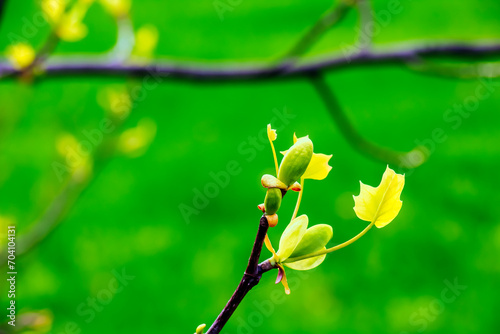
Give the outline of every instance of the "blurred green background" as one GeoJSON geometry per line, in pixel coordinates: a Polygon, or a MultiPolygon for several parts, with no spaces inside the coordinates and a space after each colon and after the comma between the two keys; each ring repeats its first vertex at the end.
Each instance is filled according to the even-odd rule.
{"type": "MultiPolygon", "coordinates": [[[[294,131],[300,136],[310,134],[317,152],[333,154],[331,173],[324,181],[307,181],[300,213],[307,213],[311,224],[328,223],[334,227],[333,245],[347,240],[367,226],[354,215],[352,195],[359,194],[359,180],[376,187],[387,164],[367,157],[349,146],[308,80],[302,78],[224,83],[166,80],[133,102],[131,113],[121,126],[103,137],[112,148],[128,129],[147,129],[132,136],[132,144],[112,154],[106,144],[84,191],[69,207],[60,225],[37,246],[17,260],[17,313],[38,312],[38,333],[193,333],[199,323],[211,324],[236,287],[245,268],[260,215],[255,206],[263,201],[265,192],[260,183],[261,174],[274,172],[270,147],[260,141],[252,153],[245,150],[277,113],[292,115],[287,124],[278,121],[277,150],[289,148],[294,131]],[[214,181],[212,175],[225,171],[232,160],[240,167],[197,214],[184,218],[179,205],[193,206],[195,194],[214,181]],[[145,141],[144,150],[134,150],[134,140],[145,141]],[[125,272],[130,277],[114,280],[125,272]]],[[[401,151],[411,151],[418,143],[430,138],[437,127],[442,129],[447,139],[436,145],[425,165],[407,172],[402,211],[395,221],[382,230],[374,229],[353,245],[329,256],[320,267],[304,274],[288,269],[292,294],[276,302],[274,297],[284,295],[282,285],[274,285],[275,272],[266,274],[256,288],[249,293],[228,324],[224,333],[495,333],[500,331],[498,287],[500,270],[499,141],[500,80],[491,81],[495,91],[456,126],[444,119],[447,110],[474,95],[481,81],[446,78],[411,71],[402,65],[389,63],[330,71],[326,75],[348,117],[363,136],[375,143],[401,151]],[[451,302],[444,302],[443,291],[455,281],[467,287],[451,302]]],[[[68,173],[60,182],[52,164],[66,161],[60,143],[88,140],[83,132],[96,130],[111,111],[105,109],[108,93],[141,86],[141,80],[106,76],[48,77],[34,81],[4,78],[0,83],[0,232],[2,249],[6,247],[6,225],[16,223],[20,246],[22,234],[32,228],[71,181],[68,173]]],[[[286,52],[332,3],[328,1],[242,1],[220,19],[211,1],[135,0],[130,11],[134,28],[153,23],[160,33],[156,56],[206,62],[272,60],[286,52]]],[[[500,38],[500,4],[497,0],[401,1],[403,9],[375,38],[375,44],[429,40],[468,41],[500,38]]],[[[76,43],[61,42],[54,51],[58,55],[107,52],[115,42],[117,24],[99,5],[92,6],[85,19],[89,36],[76,43]]],[[[0,51],[9,46],[9,33],[21,35],[24,21],[40,11],[37,0],[7,1],[0,28],[0,51]]],[[[358,15],[354,10],[312,49],[310,55],[339,50],[342,43],[354,43],[358,15]]],[[[275,247],[294,207],[296,194],[288,195],[280,211],[281,223],[269,232],[275,247]]],[[[37,48],[42,45],[50,30],[46,25],[28,41],[37,48]]],[[[8,302],[3,279],[0,301],[4,313],[8,302]]],[[[372,1],[376,11],[387,8],[388,0],[372,1]]],[[[264,249],[262,259],[271,255],[264,249]]]]}

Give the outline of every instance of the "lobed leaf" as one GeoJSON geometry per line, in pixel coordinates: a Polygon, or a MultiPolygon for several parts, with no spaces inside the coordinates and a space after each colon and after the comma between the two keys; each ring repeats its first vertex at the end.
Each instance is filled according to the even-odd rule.
{"type": "Polygon", "coordinates": [[[359,196],[353,196],[355,203],[354,210],[357,216],[363,220],[373,222],[378,228],[382,228],[391,222],[398,214],[402,206],[402,202],[400,196],[404,186],[405,180],[404,175],[396,174],[395,171],[387,167],[379,187],[371,187],[360,182],[361,187],[359,196]]]}

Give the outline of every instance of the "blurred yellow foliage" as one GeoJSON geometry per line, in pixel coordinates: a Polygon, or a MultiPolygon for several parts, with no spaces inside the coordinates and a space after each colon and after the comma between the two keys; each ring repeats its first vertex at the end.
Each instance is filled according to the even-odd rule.
{"type": "Polygon", "coordinates": [[[31,45],[24,43],[18,43],[9,46],[6,51],[6,55],[8,59],[15,68],[20,69],[25,68],[32,64],[36,56],[35,51],[31,45]]]}
{"type": "Polygon", "coordinates": [[[149,58],[151,57],[158,43],[159,36],[158,29],[153,25],[148,24],[143,26],[137,30],[135,38],[136,40],[134,52],[139,56],[149,58]]]}
{"type": "Polygon", "coordinates": [[[57,24],[61,18],[65,11],[68,1],[66,0],[42,0],[41,5],[42,10],[46,16],[47,20],[53,25],[57,24]]]}
{"type": "Polygon", "coordinates": [[[122,85],[115,85],[106,87],[100,90],[97,97],[97,101],[100,106],[105,110],[115,117],[125,118],[129,114],[132,107],[132,100],[130,95],[126,87],[122,85]]]}
{"type": "Polygon", "coordinates": [[[61,17],[58,23],[56,31],[57,35],[63,40],[69,42],[73,42],[78,41],[87,36],[88,30],[87,26],[82,22],[87,12],[89,7],[92,3],[92,1],[86,0],[82,1],[82,0],[76,3],[70,10],[61,17]]]}
{"type": "Polygon", "coordinates": [[[152,119],[144,118],[139,121],[138,125],[134,128],[128,129],[123,132],[120,136],[118,144],[118,150],[127,155],[132,157],[136,157],[141,155],[145,153],[148,148],[155,137],[157,128],[156,123],[152,119]]]}
{"type": "Polygon", "coordinates": [[[124,15],[128,14],[129,11],[131,6],[131,1],[129,0],[100,0],[100,2],[105,9],[112,15],[116,17],[124,16],[124,15]]]}

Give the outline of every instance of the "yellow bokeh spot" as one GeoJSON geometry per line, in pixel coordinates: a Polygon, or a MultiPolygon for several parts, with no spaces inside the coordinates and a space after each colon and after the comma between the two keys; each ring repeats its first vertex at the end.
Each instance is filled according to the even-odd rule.
{"type": "Polygon", "coordinates": [[[63,40],[69,42],[75,42],[80,40],[87,36],[88,30],[87,26],[82,22],[87,12],[90,2],[77,2],[69,12],[61,17],[60,21],[56,30],[58,36],[63,40]]]}
{"type": "Polygon", "coordinates": [[[56,150],[64,159],[64,163],[69,170],[71,170],[73,180],[79,183],[84,182],[91,175],[93,168],[93,161],[90,152],[82,151],[80,143],[74,136],[68,133],[60,135],[56,142],[56,150]]]}
{"type": "Polygon", "coordinates": [[[125,131],[120,135],[118,146],[119,151],[127,155],[132,157],[136,157],[141,155],[145,153],[149,146],[155,138],[156,134],[157,127],[155,122],[148,118],[143,118],[135,128],[132,128],[125,131]]]}
{"type": "Polygon", "coordinates": [[[35,59],[36,55],[35,51],[31,45],[24,43],[19,43],[11,45],[7,48],[6,54],[7,58],[16,69],[22,69],[27,67],[32,64],[35,59]]]}
{"type": "Polygon", "coordinates": [[[118,17],[126,15],[130,10],[131,5],[131,1],[129,0],[100,0],[100,2],[107,11],[112,15],[116,17],[118,17]]]}
{"type": "Polygon", "coordinates": [[[151,57],[158,43],[159,36],[158,29],[153,25],[147,25],[142,26],[136,33],[135,36],[136,41],[134,52],[138,55],[142,57],[151,57]]]}
{"type": "Polygon", "coordinates": [[[68,0],[42,0],[41,5],[42,10],[46,16],[46,19],[53,25],[57,24],[63,15],[67,5],[68,0]]]}
{"type": "Polygon", "coordinates": [[[58,153],[62,156],[68,155],[68,151],[72,150],[76,150],[78,145],[78,142],[74,136],[68,133],[67,133],[60,135],[56,142],[56,148],[58,153]]]}
{"type": "Polygon", "coordinates": [[[113,116],[123,118],[127,117],[130,112],[132,108],[132,100],[130,95],[125,86],[119,85],[121,86],[109,86],[99,91],[97,98],[98,104],[105,110],[112,114],[113,116]]]}

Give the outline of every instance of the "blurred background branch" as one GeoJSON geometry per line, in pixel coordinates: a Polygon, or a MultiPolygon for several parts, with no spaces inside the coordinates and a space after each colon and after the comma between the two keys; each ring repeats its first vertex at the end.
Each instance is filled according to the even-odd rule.
{"type": "MultiPolygon", "coordinates": [[[[110,103],[120,108],[120,115],[111,115],[109,119],[111,123],[109,127],[114,128],[113,133],[105,136],[100,144],[95,147],[91,155],[87,157],[80,157],[75,166],[65,165],[59,164],[57,168],[69,174],[65,184],[60,191],[51,202],[48,207],[39,219],[33,223],[27,231],[19,235],[18,247],[16,251],[16,256],[21,256],[33,249],[46,239],[64,219],[74,205],[85,191],[99,175],[109,162],[123,146],[132,141],[133,150],[137,148],[137,142],[141,142],[140,138],[131,138],[123,135],[120,130],[130,115],[131,111],[123,109],[123,104],[117,106],[117,101],[110,101],[110,103]]],[[[0,251],[0,267],[7,263],[7,257],[6,248],[0,251]]],[[[65,151],[70,145],[63,144],[65,151]]],[[[129,90],[134,89],[129,86],[129,90]]]]}
{"type": "MultiPolygon", "coordinates": [[[[115,46],[108,53],[92,57],[70,56],[50,56],[60,40],[56,32],[57,26],[52,27],[47,39],[38,52],[32,64],[24,69],[17,69],[5,61],[0,61],[0,76],[7,75],[12,78],[29,73],[36,68],[40,74],[36,76],[39,81],[52,76],[74,76],[111,75],[131,77],[142,77],[148,75],[167,75],[170,80],[180,79],[196,81],[256,80],[281,79],[296,76],[303,76],[309,79],[342,135],[354,149],[371,158],[407,169],[416,168],[427,160],[428,154],[423,148],[417,147],[409,152],[398,152],[371,142],[360,133],[346,115],[336,97],[333,89],[325,80],[323,72],[336,69],[379,63],[399,63],[411,70],[428,74],[464,78],[470,78],[485,74],[487,68],[492,77],[500,73],[498,65],[455,65],[449,66],[431,63],[424,57],[441,56],[476,59],[484,56],[500,54],[500,41],[480,42],[460,42],[448,41],[390,45],[376,48],[373,44],[374,11],[370,0],[343,0],[331,6],[278,61],[270,63],[209,64],[190,62],[160,60],[136,63],[131,56],[136,42],[132,22],[128,13],[116,16],[117,28],[117,36],[115,46]],[[337,53],[321,57],[305,58],[305,54],[315,45],[328,30],[343,20],[353,7],[358,8],[360,31],[357,42],[358,46],[357,51],[351,54],[337,53]]],[[[42,217],[23,238],[24,244],[19,250],[20,255],[32,248],[54,229],[79,195],[87,187],[87,182],[78,182],[71,178],[61,192],[54,200],[42,217]]],[[[84,15],[86,8],[82,8],[80,15],[84,15]]],[[[65,11],[70,12],[73,8],[67,7],[65,11]]],[[[0,10],[6,2],[1,2],[0,10]]],[[[103,160],[95,161],[99,165],[103,160]]]]}
{"type": "Polygon", "coordinates": [[[441,2],[431,1],[401,1],[400,12],[382,20],[380,13],[399,1],[298,1],[291,6],[285,2],[216,0],[232,8],[221,22],[211,2],[73,0],[2,1],[0,75],[10,76],[0,82],[0,227],[16,225],[20,268],[17,332],[56,333],[170,332],[191,333],[195,319],[212,319],[231,293],[231,283],[239,280],[255,228],[249,215],[235,221],[235,213],[246,212],[262,191],[256,187],[255,169],[271,162],[257,131],[270,121],[279,127],[280,142],[291,141],[291,132],[314,134],[316,150],[334,154],[333,171],[326,181],[330,190],[303,204],[303,211],[311,214],[311,222],[335,222],[335,238],[341,239],[357,230],[351,203],[360,178],[374,185],[384,167],[413,168],[430,155],[431,159],[409,177],[402,218],[373,243],[361,243],[357,251],[337,253],[333,261],[309,278],[298,272],[291,275],[301,305],[285,302],[271,282],[262,282],[227,325],[230,332],[286,333],[291,332],[418,332],[426,329],[412,325],[412,315],[426,309],[417,318],[430,332],[468,334],[475,331],[494,332],[498,321],[494,312],[476,312],[479,304],[490,310],[498,309],[498,299],[493,294],[500,270],[496,256],[500,248],[497,201],[499,80],[473,80],[500,76],[500,6],[498,0],[441,2]],[[84,146],[100,122],[114,113],[102,104],[109,91],[117,97],[128,90],[134,114],[98,145],[84,146]],[[62,137],[72,137],[78,155],[88,158],[89,171],[65,173],[61,180],[50,164],[68,162],[70,154],[60,148],[62,137]],[[139,160],[123,152],[124,141],[132,150],[142,143],[133,136],[123,140],[145,115],[151,115],[150,125],[137,132],[147,137],[158,127],[161,131],[139,160]],[[444,291],[458,302],[448,303],[441,299],[445,279],[469,286],[460,296],[444,291]],[[93,3],[89,11],[46,11],[39,4],[72,4],[93,3]],[[34,50],[16,67],[8,50],[20,41],[34,50]],[[123,270],[139,279],[116,290],[109,286],[123,270]],[[46,323],[53,319],[42,331],[23,327],[22,323],[46,323]],[[237,162],[241,169],[229,170],[227,162],[237,162]],[[37,67],[26,69],[35,54],[37,67]],[[191,209],[187,218],[180,206],[191,209]],[[61,22],[69,24],[62,33],[61,22]]]}
{"type": "Polygon", "coordinates": [[[422,164],[428,158],[428,153],[423,149],[418,147],[409,152],[398,152],[375,144],[365,139],[353,125],[344,112],[332,89],[325,80],[324,76],[320,73],[312,73],[309,77],[312,84],[322,101],[325,107],[332,117],[339,130],[353,148],[369,157],[374,158],[380,161],[402,168],[410,169],[415,168],[422,164]]]}
{"type": "Polygon", "coordinates": [[[442,77],[463,79],[465,80],[483,78],[495,78],[500,77],[500,62],[486,62],[475,64],[447,63],[439,62],[435,62],[425,59],[419,58],[406,64],[409,69],[413,71],[428,75],[442,77]]]}
{"type": "Polygon", "coordinates": [[[373,33],[374,25],[373,10],[371,0],[357,0],[356,3],[359,12],[359,16],[360,34],[358,37],[358,43],[359,49],[363,52],[369,53],[373,45],[373,33]]]}
{"type": "Polygon", "coordinates": [[[350,10],[352,9],[353,3],[347,0],[341,0],[338,4],[334,4],[326,11],[323,14],[316,22],[293,46],[281,59],[280,65],[277,67],[287,67],[283,64],[287,64],[292,67],[299,59],[302,56],[332,27],[336,24],[343,20],[350,10]]]}
{"type": "MultiPolygon", "coordinates": [[[[369,64],[386,63],[404,64],[414,61],[417,57],[432,56],[448,56],[460,58],[479,58],[487,56],[500,55],[500,41],[494,41],[477,43],[446,41],[440,42],[427,42],[408,44],[398,44],[374,49],[369,52],[361,51],[348,56],[338,53],[309,60],[305,60],[298,64],[289,67],[289,60],[287,59],[275,64],[257,64],[253,63],[229,64],[210,64],[192,62],[159,60],[153,61],[149,64],[128,62],[122,64],[111,61],[106,57],[97,56],[84,58],[71,56],[59,57],[55,60],[48,59],[43,68],[43,75],[39,77],[40,80],[53,76],[100,76],[105,75],[142,77],[149,74],[169,75],[170,80],[181,79],[193,81],[224,81],[263,80],[276,77],[281,78],[302,76],[324,70],[331,70],[369,64]]],[[[14,77],[21,74],[23,70],[15,69],[7,61],[1,61],[0,66],[0,75],[8,75],[14,77]]]]}
{"type": "Polygon", "coordinates": [[[4,14],[7,1],[8,0],[0,0],[0,27],[1,29],[3,18],[3,16],[4,14]]]}

